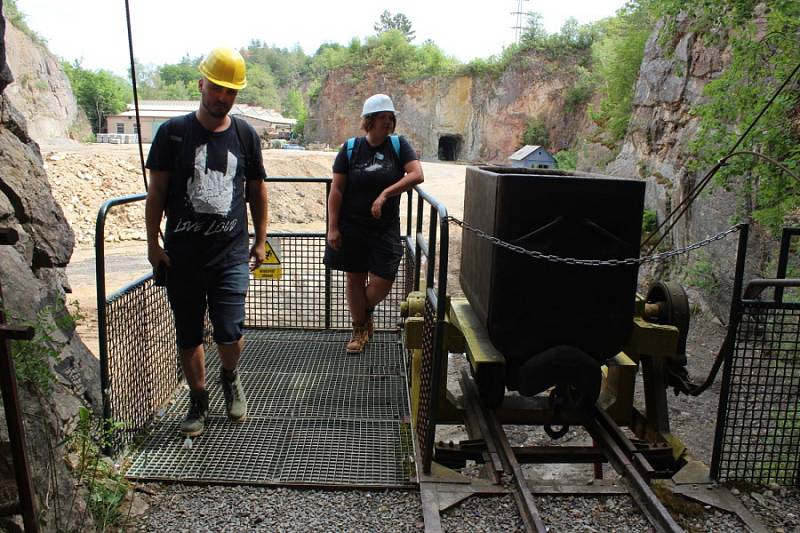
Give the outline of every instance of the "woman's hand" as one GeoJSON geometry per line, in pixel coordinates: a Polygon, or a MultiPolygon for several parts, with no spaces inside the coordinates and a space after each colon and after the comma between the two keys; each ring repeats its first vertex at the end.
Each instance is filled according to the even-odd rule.
{"type": "Polygon", "coordinates": [[[340,250],[342,243],[342,237],[340,232],[338,228],[328,229],[327,238],[327,242],[330,247],[337,251],[340,250]]]}
{"type": "Polygon", "coordinates": [[[381,193],[372,204],[371,211],[372,216],[376,219],[380,219],[382,211],[382,207],[386,201],[387,197],[382,193],[381,193]]]}

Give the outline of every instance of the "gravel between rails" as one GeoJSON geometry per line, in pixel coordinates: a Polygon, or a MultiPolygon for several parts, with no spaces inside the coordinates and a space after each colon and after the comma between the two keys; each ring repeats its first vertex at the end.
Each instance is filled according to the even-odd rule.
{"type": "MultiPolygon", "coordinates": [[[[138,493],[149,508],[130,525],[128,531],[201,532],[239,531],[244,532],[266,531],[283,533],[306,532],[424,532],[424,524],[419,496],[416,491],[315,490],[242,486],[199,486],[149,483],[138,486],[138,493]]],[[[654,532],[630,496],[533,496],[549,532],[621,532],[654,532]]],[[[513,496],[472,497],[442,513],[442,529],[448,533],[525,532],[513,496]]],[[[772,533],[800,532],[800,491],[782,488],[773,490],[763,488],[747,493],[734,491],[772,533]]],[[[749,531],[736,516],[701,505],[694,505],[691,514],[675,514],[676,521],[688,532],[709,532],[732,533],[749,531]]]]}

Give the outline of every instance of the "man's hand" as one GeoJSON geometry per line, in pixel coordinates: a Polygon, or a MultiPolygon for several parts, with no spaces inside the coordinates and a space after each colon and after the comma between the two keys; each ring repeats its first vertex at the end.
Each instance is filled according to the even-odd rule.
{"type": "Polygon", "coordinates": [[[258,268],[261,264],[265,258],[265,242],[255,244],[251,247],[249,256],[250,260],[249,269],[251,272],[258,268]]]}
{"type": "Polygon", "coordinates": [[[376,219],[380,219],[382,210],[382,207],[388,198],[382,193],[381,193],[372,204],[371,211],[372,216],[376,219]]]}
{"type": "Polygon", "coordinates": [[[336,251],[340,250],[342,243],[342,237],[340,232],[337,227],[334,229],[329,229],[327,235],[327,242],[330,247],[336,251]]]}
{"type": "Polygon", "coordinates": [[[170,259],[169,257],[161,246],[157,244],[148,247],[148,260],[152,266],[154,273],[158,268],[159,264],[164,263],[168,268],[170,265],[170,259]]]}

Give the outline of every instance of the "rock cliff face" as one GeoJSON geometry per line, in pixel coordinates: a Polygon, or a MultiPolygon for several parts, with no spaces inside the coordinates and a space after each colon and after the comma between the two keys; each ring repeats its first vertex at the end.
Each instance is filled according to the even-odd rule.
{"type": "Polygon", "coordinates": [[[37,142],[55,138],[59,139],[68,138],[83,140],[90,134],[91,130],[85,117],[79,110],[69,82],[56,57],[11,24],[6,25],[6,47],[9,52],[7,59],[8,65],[16,83],[10,85],[4,94],[24,119],[28,135],[37,142]]]}
{"type": "Polygon", "coordinates": [[[549,130],[550,148],[557,150],[568,146],[581,126],[584,112],[563,113],[565,92],[576,82],[575,66],[583,58],[578,55],[569,55],[553,62],[532,52],[520,58],[498,78],[485,75],[425,78],[407,82],[374,74],[355,84],[349,71],[341,70],[331,73],[324,82],[306,123],[306,135],[308,139],[334,145],[342,143],[348,137],[363,134],[359,129],[361,105],[368,96],[382,92],[390,94],[398,111],[397,132],[407,136],[423,160],[436,160],[441,150],[445,159],[494,162],[501,163],[522,145],[522,133],[531,119],[541,120],[549,130]]]}
{"type": "MultiPolygon", "coordinates": [[[[702,37],[689,30],[691,21],[681,20],[672,40],[663,45],[660,35],[664,26],[659,23],[648,41],[636,85],[631,121],[619,152],[582,139],[596,138],[596,128],[586,117],[585,108],[565,110],[565,94],[575,83],[575,67],[582,57],[565,57],[554,63],[532,53],[520,59],[499,77],[471,76],[421,79],[406,83],[374,74],[356,84],[348,70],[330,73],[310,113],[306,128],[309,138],[335,144],[359,133],[360,104],[370,95],[382,91],[392,96],[398,109],[398,132],[407,136],[424,160],[435,160],[443,147],[453,146],[457,160],[506,164],[507,157],[522,144],[522,135],[529,120],[541,119],[548,128],[552,151],[579,145],[578,169],[648,181],[646,207],[657,212],[660,221],[684,200],[709,169],[691,173],[687,168],[689,145],[700,125],[692,110],[703,101],[703,88],[724,71],[731,62],[731,51],[725,47],[707,45],[702,37]]],[[[707,187],[672,231],[664,244],[669,248],[681,248],[714,235],[730,227],[737,210],[737,195],[733,192],[707,187]]],[[[662,278],[673,276],[679,271],[709,268],[713,294],[707,294],[717,315],[727,317],[738,241],[734,235],[656,268],[662,278]]],[[[748,276],[763,275],[776,243],[753,225],[748,250],[748,276]]],[[[766,29],[763,4],[755,9],[755,23],[766,29]]]]}
{"type": "MultiPolygon", "coordinates": [[[[57,358],[47,361],[55,377],[51,392],[47,394],[21,383],[19,391],[28,444],[29,458],[41,530],[78,531],[92,529],[91,518],[85,523],[83,500],[62,458],[64,454],[62,440],[75,425],[80,404],[99,407],[98,364],[71,327],[58,325],[54,319],[64,312],[63,305],[66,281],[64,270],[72,252],[74,238],[61,210],[53,198],[38,146],[27,133],[25,120],[4,92],[15,85],[6,66],[5,20],[0,16],[0,227],[15,229],[19,235],[19,242],[13,246],[0,246],[0,280],[3,290],[3,308],[12,322],[30,321],[38,330],[51,330],[52,342],[45,344],[59,353],[57,358]],[[76,511],[68,513],[71,501],[76,511]]],[[[6,421],[3,415],[0,426],[0,475],[4,484],[13,479],[6,421]]]]}
{"type": "MultiPolygon", "coordinates": [[[[620,152],[604,171],[608,174],[623,177],[644,179],[648,182],[646,207],[657,212],[659,221],[682,202],[710,169],[692,172],[687,169],[688,147],[699,127],[699,119],[691,114],[692,109],[703,101],[703,89],[707,83],[718,77],[731,62],[730,50],[706,45],[698,35],[689,31],[678,31],[671,43],[662,46],[659,37],[662,27],[660,23],[648,41],[635,90],[633,114],[620,152]]],[[[680,248],[714,235],[730,227],[737,208],[736,193],[707,187],[672,231],[667,242],[671,248],[680,248]]],[[[731,293],[737,243],[735,235],[683,257],[676,263],[666,265],[665,272],[679,266],[703,264],[712,268],[711,274],[716,281],[715,294],[708,295],[717,314],[726,318],[731,293]]],[[[748,269],[751,274],[762,273],[768,256],[769,239],[752,226],[748,254],[748,269]]]]}

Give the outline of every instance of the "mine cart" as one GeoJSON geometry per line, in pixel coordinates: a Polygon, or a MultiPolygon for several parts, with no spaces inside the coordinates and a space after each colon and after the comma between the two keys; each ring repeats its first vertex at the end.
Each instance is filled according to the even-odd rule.
{"type": "Polygon", "coordinates": [[[466,177],[464,223],[517,247],[554,257],[598,261],[584,264],[533,258],[508,247],[498,246],[470,231],[463,232],[460,284],[481,326],[485,328],[492,344],[503,355],[505,369],[472,363],[482,399],[492,407],[501,403],[505,387],[531,396],[557,385],[553,392],[560,398],[571,396],[590,407],[599,395],[601,376],[600,365],[620,352],[632,335],[638,263],[605,268],[600,262],[638,257],[645,185],[642,181],[497,167],[469,167],[466,177]]]}

